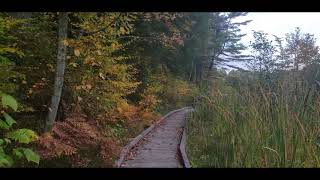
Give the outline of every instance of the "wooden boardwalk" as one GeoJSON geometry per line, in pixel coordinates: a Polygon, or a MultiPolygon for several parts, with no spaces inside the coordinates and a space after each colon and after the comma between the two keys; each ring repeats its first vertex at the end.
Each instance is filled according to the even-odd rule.
{"type": "Polygon", "coordinates": [[[187,113],[191,111],[191,108],[185,108],[177,111],[166,117],[149,132],[132,148],[130,150],[121,164],[120,167],[135,168],[176,168],[183,167],[183,162],[181,158],[180,153],[179,147],[181,139],[187,113]]]}

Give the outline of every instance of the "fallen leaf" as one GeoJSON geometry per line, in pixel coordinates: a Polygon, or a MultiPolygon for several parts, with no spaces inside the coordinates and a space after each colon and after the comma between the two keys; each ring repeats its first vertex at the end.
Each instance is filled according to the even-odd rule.
{"type": "Polygon", "coordinates": [[[74,52],[75,56],[78,56],[76,57],[80,56],[80,50],[79,49],[75,49],[74,52]]]}
{"type": "Polygon", "coordinates": [[[93,63],[92,61],[91,66],[99,66],[99,64],[94,62],[93,63]]]}
{"type": "Polygon", "coordinates": [[[104,80],[105,80],[105,78],[103,74],[101,73],[99,73],[99,77],[104,80]]]}
{"type": "Polygon", "coordinates": [[[67,40],[63,40],[63,44],[66,46],[70,45],[69,44],[67,40]]]}
{"type": "Polygon", "coordinates": [[[49,67],[51,69],[53,69],[53,66],[50,64],[46,64],[48,68],[49,67]]]}
{"type": "Polygon", "coordinates": [[[85,64],[92,64],[94,59],[88,56],[88,57],[85,58],[84,63],[85,64]]]}
{"type": "Polygon", "coordinates": [[[92,87],[92,85],[88,84],[87,83],[86,88],[90,90],[92,87]]]}
{"type": "Polygon", "coordinates": [[[79,64],[73,62],[68,65],[70,65],[74,67],[77,67],[78,65],[79,64]]]}
{"type": "Polygon", "coordinates": [[[123,34],[125,34],[126,30],[125,31],[124,27],[120,27],[120,32],[123,34]]]}

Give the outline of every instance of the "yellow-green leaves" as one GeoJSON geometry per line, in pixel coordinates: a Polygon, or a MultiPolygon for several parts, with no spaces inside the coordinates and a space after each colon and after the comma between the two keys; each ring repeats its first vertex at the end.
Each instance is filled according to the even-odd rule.
{"type": "Polygon", "coordinates": [[[3,120],[0,119],[0,129],[9,129],[10,128],[8,124],[3,120]]]}
{"type": "Polygon", "coordinates": [[[0,54],[4,54],[9,53],[16,54],[20,57],[23,57],[24,55],[24,53],[23,52],[18,50],[18,49],[10,47],[1,47],[0,50],[0,54]]]}
{"type": "Polygon", "coordinates": [[[22,154],[24,153],[20,151],[20,148],[17,148],[13,149],[12,153],[13,151],[13,155],[14,155],[20,159],[25,155],[22,154]]]}
{"type": "Polygon", "coordinates": [[[19,129],[8,133],[7,136],[9,138],[17,142],[27,144],[34,141],[38,138],[37,134],[33,131],[29,129],[19,129]]]}
{"type": "Polygon", "coordinates": [[[12,96],[2,93],[1,95],[0,93],[1,98],[2,106],[5,108],[9,107],[16,111],[17,111],[18,106],[17,102],[12,96]]]}
{"type": "Polygon", "coordinates": [[[4,113],[4,116],[6,124],[10,127],[17,122],[9,115],[10,114],[4,113]]]}
{"type": "Polygon", "coordinates": [[[8,167],[12,166],[13,162],[12,158],[4,152],[4,151],[2,147],[0,147],[0,167],[8,167]]]}
{"type": "Polygon", "coordinates": [[[39,155],[35,153],[35,152],[28,148],[16,148],[14,149],[13,150],[13,154],[20,159],[24,156],[25,158],[26,156],[27,161],[32,162],[39,164],[40,159],[39,155]]]}
{"type": "MultiPolygon", "coordinates": [[[[23,129],[11,130],[12,125],[16,123],[16,122],[10,115],[5,112],[2,112],[2,113],[4,120],[0,119],[0,129],[3,129],[10,132],[4,133],[2,134],[5,136],[0,136],[0,167],[11,167],[14,163],[13,159],[12,158],[8,153],[4,151],[4,147],[8,148],[9,143],[10,145],[12,140],[18,143],[27,144],[34,141],[38,138],[37,134],[33,131],[29,129],[23,129]]],[[[40,160],[40,159],[39,155],[38,155],[30,149],[28,148],[27,148],[16,147],[12,149],[12,151],[13,156],[15,156],[19,159],[25,157],[28,162],[33,162],[38,164],[40,160]]],[[[16,101],[12,96],[2,93],[0,94],[1,98],[1,104],[4,108],[9,107],[16,111],[18,106],[17,102],[16,101]]]]}
{"type": "Polygon", "coordinates": [[[30,161],[35,163],[39,164],[40,159],[39,155],[38,155],[30,149],[28,148],[23,148],[23,152],[27,160],[30,162],[30,161]]]}

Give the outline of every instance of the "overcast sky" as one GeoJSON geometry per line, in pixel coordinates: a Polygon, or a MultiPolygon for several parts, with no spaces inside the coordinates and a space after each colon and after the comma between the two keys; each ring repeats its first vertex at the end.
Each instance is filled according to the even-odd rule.
{"type": "MultiPolygon", "coordinates": [[[[236,21],[249,20],[253,20],[249,24],[241,27],[241,33],[245,33],[247,34],[242,40],[246,46],[253,39],[252,30],[259,31],[263,31],[267,33],[276,35],[279,37],[284,37],[285,34],[294,31],[295,27],[300,27],[303,33],[309,33],[314,34],[317,39],[318,44],[320,47],[320,13],[305,13],[299,12],[287,13],[281,12],[277,13],[273,12],[260,13],[261,12],[250,13],[246,16],[236,19],[236,21]]],[[[237,63],[230,63],[235,65],[239,63],[237,63]]]]}
{"type": "Polygon", "coordinates": [[[314,34],[317,39],[318,45],[320,45],[320,13],[298,13],[300,12],[292,13],[272,13],[274,12],[262,13],[257,12],[255,13],[250,13],[246,16],[238,18],[238,20],[253,20],[249,24],[241,28],[242,33],[247,33],[248,35],[243,38],[243,42],[249,42],[252,38],[252,29],[257,31],[261,30],[267,33],[273,34],[282,37],[287,33],[294,31],[295,27],[300,27],[302,32],[314,34]]]}

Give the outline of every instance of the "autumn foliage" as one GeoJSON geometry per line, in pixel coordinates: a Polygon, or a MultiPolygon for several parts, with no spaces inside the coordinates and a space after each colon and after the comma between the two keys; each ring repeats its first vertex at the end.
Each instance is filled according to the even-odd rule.
{"type": "Polygon", "coordinates": [[[68,13],[68,38],[62,42],[67,48],[64,79],[61,98],[56,119],[51,132],[43,134],[47,113],[51,111],[50,105],[55,79],[58,42],[58,13],[32,13],[30,17],[22,19],[14,14],[0,13],[0,91],[11,93],[21,102],[21,110],[13,115],[21,120],[20,127],[27,127],[39,132],[40,136],[35,147],[41,158],[40,167],[56,166],[71,167],[111,167],[118,156],[120,150],[128,141],[160,118],[162,114],[191,102],[184,99],[185,95],[192,99],[192,87],[188,85],[189,61],[185,61],[186,65],[182,65],[186,57],[183,49],[191,43],[186,43],[195,22],[191,22],[193,17],[192,13],[169,13],[165,12],[139,13],[106,12],[102,13],[76,12],[68,13]]]}

